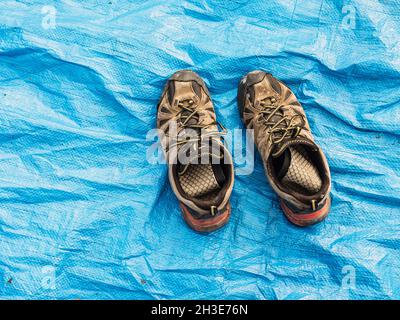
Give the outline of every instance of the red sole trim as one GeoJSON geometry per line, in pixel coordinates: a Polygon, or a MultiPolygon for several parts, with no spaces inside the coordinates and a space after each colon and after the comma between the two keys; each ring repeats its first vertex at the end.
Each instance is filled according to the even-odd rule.
{"type": "Polygon", "coordinates": [[[198,232],[203,232],[205,233],[214,231],[222,227],[229,221],[231,210],[230,204],[227,205],[227,210],[218,216],[206,219],[198,219],[194,218],[184,204],[180,203],[180,206],[182,211],[182,215],[187,224],[194,230],[198,232]]]}
{"type": "Polygon", "coordinates": [[[320,209],[316,211],[306,214],[297,214],[293,211],[285,204],[283,200],[280,200],[280,204],[283,211],[288,220],[294,224],[303,227],[313,225],[318,223],[325,219],[328,214],[330,210],[331,204],[331,200],[329,195],[324,206],[320,209]]]}

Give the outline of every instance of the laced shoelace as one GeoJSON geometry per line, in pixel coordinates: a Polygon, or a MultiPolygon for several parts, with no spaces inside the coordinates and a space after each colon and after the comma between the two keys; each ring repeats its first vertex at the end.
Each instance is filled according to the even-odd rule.
{"type": "MultiPolygon", "coordinates": [[[[285,116],[283,111],[281,109],[286,105],[279,104],[276,98],[272,96],[261,100],[260,106],[266,109],[259,112],[263,118],[266,128],[268,138],[273,146],[280,143],[289,137],[296,138],[300,133],[302,129],[306,129],[305,126],[306,122],[304,116],[300,114],[296,114],[291,117],[285,116]],[[301,120],[300,124],[295,124],[296,118],[301,120]],[[273,121],[272,119],[275,115],[276,117],[273,121]],[[275,120],[278,118],[280,120],[275,120]]],[[[313,199],[311,203],[313,210],[316,210],[317,206],[317,200],[313,199]]],[[[276,152],[271,155],[276,155],[276,152]]]]}
{"type": "MultiPolygon", "coordinates": [[[[215,158],[222,159],[223,155],[219,153],[209,151],[209,145],[203,142],[212,139],[219,138],[226,134],[227,132],[226,128],[220,123],[216,121],[206,124],[200,122],[200,116],[197,103],[196,105],[192,99],[185,99],[178,102],[178,105],[181,109],[177,115],[177,119],[180,124],[180,129],[177,133],[178,137],[175,142],[170,144],[168,150],[178,146],[182,146],[188,144],[193,144],[193,147],[198,149],[200,155],[204,156],[204,155],[215,158]],[[179,134],[186,128],[199,129],[200,134],[195,137],[179,137],[179,134]],[[204,132],[205,129],[215,125],[221,128],[222,131],[215,130],[215,131],[204,132]],[[193,118],[194,122],[190,122],[193,118]],[[207,148],[204,152],[203,150],[207,148]]],[[[179,175],[183,175],[187,170],[190,164],[191,163],[186,163],[178,173],[179,175]]]]}
{"type": "Polygon", "coordinates": [[[289,137],[295,138],[299,135],[305,124],[304,117],[299,114],[294,115],[291,117],[285,116],[283,111],[281,109],[285,106],[279,103],[275,97],[267,97],[260,101],[259,105],[265,109],[260,111],[260,113],[263,118],[267,133],[268,138],[273,145],[279,144],[284,140],[289,137]],[[301,124],[296,124],[295,119],[301,119],[301,124]],[[273,121],[273,116],[275,118],[273,121]]]}

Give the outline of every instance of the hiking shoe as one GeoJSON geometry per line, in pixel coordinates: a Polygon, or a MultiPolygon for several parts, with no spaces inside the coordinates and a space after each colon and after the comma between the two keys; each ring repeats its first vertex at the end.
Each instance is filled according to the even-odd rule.
{"type": "Polygon", "coordinates": [[[229,199],[233,188],[234,176],[233,162],[230,154],[224,145],[221,137],[226,131],[216,120],[216,116],[209,92],[203,80],[194,72],[187,70],[183,70],[175,73],[168,79],[158,105],[157,122],[161,142],[168,165],[169,180],[172,188],[180,203],[183,218],[192,229],[201,232],[208,232],[218,229],[228,222],[231,210],[229,199]],[[221,126],[223,131],[218,130],[221,126]]]}
{"type": "Polygon", "coordinates": [[[240,82],[238,92],[238,104],[241,117],[247,129],[254,129],[254,140],[263,160],[265,171],[272,188],[279,195],[281,208],[288,219],[293,223],[299,226],[308,226],[322,221],[327,215],[330,209],[330,187],[331,181],[328,163],[321,149],[315,143],[304,110],[293,93],[288,87],[268,73],[261,71],[254,71],[247,74],[240,82]]]}

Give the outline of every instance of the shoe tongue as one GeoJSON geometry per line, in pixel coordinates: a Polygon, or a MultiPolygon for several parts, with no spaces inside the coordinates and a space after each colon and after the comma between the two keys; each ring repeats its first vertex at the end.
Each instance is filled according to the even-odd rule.
{"type": "Polygon", "coordinates": [[[279,157],[290,147],[292,147],[296,145],[307,145],[315,149],[318,149],[317,145],[311,140],[307,138],[298,136],[300,137],[286,139],[274,147],[272,155],[275,158],[279,157]]]}
{"type": "Polygon", "coordinates": [[[314,194],[320,190],[322,186],[322,181],[318,169],[304,146],[299,144],[292,144],[286,148],[282,154],[278,158],[274,158],[276,163],[281,166],[277,172],[277,177],[286,187],[303,194],[309,195],[314,194]]]}
{"type": "Polygon", "coordinates": [[[191,151],[194,149],[182,147],[178,150],[178,162],[183,169],[188,163],[188,166],[208,166],[209,175],[213,176],[213,177],[219,186],[222,186],[225,181],[225,175],[222,168],[222,160],[214,154],[206,155],[209,157],[205,159],[203,155],[197,149],[191,156],[191,151]],[[221,161],[213,165],[213,160],[221,161]],[[179,159],[185,159],[184,163],[180,162],[179,159]]]}
{"type": "Polygon", "coordinates": [[[322,187],[322,180],[318,169],[311,156],[312,151],[318,150],[318,146],[314,142],[307,138],[298,136],[299,137],[287,139],[274,148],[275,153],[272,153],[272,162],[276,172],[277,179],[288,189],[304,195],[312,195],[317,193],[322,187]]]}
{"type": "Polygon", "coordinates": [[[300,137],[292,138],[286,139],[274,148],[276,149],[273,150],[272,157],[277,164],[279,164],[280,168],[277,173],[277,176],[279,180],[283,178],[287,173],[292,161],[292,148],[298,145],[302,145],[306,144],[316,148],[317,147],[314,142],[306,138],[300,137]]]}
{"type": "Polygon", "coordinates": [[[192,164],[186,165],[182,165],[186,168],[178,174],[179,179],[182,188],[186,194],[192,197],[200,197],[213,194],[215,198],[215,192],[221,189],[224,184],[226,179],[225,174],[222,168],[222,165],[213,165],[211,162],[207,164],[203,164],[199,161],[202,159],[198,159],[198,162],[192,164]]]}
{"type": "Polygon", "coordinates": [[[281,180],[286,174],[289,168],[291,161],[291,155],[290,148],[287,148],[279,157],[275,157],[274,159],[277,164],[278,168],[280,165],[280,168],[277,173],[277,176],[278,180],[281,180]]]}

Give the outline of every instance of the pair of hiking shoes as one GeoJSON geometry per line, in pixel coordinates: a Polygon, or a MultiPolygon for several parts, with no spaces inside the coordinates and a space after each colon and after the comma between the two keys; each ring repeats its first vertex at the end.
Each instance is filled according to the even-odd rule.
{"type": "MultiPolygon", "coordinates": [[[[179,201],[183,217],[190,227],[199,232],[210,232],[223,226],[228,222],[231,211],[230,198],[234,181],[234,169],[231,155],[224,145],[222,136],[226,131],[224,127],[218,123],[210,94],[203,80],[193,71],[183,70],[175,73],[168,79],[158,105],[157,122],[161,143],[168,165],[168,173],[171,186],[179,201]]],[[[254,129],[254,140],[263,161],[265,172],[270,184],[279,197],[282,210],[289,221],[299,226],[308,226],[322,221],[327,215],[330,209],[330,190],[331,180],[327,161],[321,149],[315,143],[304,110],[291,90],[284,84],[268,73],[259,70],[248,73],[239,83],[237,98],[239,113],[247,129],[254,129]]]]}

